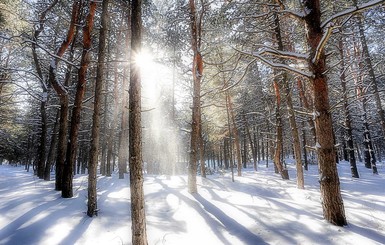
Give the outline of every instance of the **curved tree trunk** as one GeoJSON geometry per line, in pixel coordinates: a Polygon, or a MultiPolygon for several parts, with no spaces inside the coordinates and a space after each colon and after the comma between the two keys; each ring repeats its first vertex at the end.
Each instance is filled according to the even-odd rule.
{"type": "Polygon", "coordinates": [[[74,51],[74,44],[73,40],[76,39],[77,31],[76,25],[78,18],[80,10],[80,1],[74,1],[72,9],[72,13],[71,20],[69,28],[66,39],[64,40],[56,53],[56,57],[54,57],[50,64],[49,71],[49,82],[52,86],[59,97],[60,101],[60,117],[59,121],[60,127],[59,126],[58,144],[55,173],[55,190],[60,191],[62,190],[63,182],[63,171],[65,162],[67,146],[68,115],[69,105],[69,97],[68,92],[66,88],[69,84],[72,68],[69,64],[66,72],[64,86],[58,81],[56,75],[57,67],[60,61],[59,57],[62,57],[64,53],[72,42],[72,45],[69,59],[70,63],[73,59],[74,51]]]}

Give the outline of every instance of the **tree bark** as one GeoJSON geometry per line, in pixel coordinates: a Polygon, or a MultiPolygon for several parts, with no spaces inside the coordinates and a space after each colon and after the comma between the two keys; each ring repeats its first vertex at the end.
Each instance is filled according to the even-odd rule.
{"type": "Polygon", "coordinates": [[[146,245],[147,243],[146,225],[144,196],[143,183],[142,154],[141,118],[141,86],[140,67],[135,62],[135,55],[140,53],[142,40],[142,0],[133,0],[132,3],[131,40],[131,64],[130,79],[129,102],[129,109],[130,113],[129,120],[129,156],[130,178],[131,205],[132,233],[132,244],[139,245],[146,245]]]}
{"type": "MultiPolygon", "coordinates": [[[[370,84],[373,90],[373,94],[375,103],[377,108],[377,112],[380,120],[380,124],[382,131],[384,139],[385,139],[385,114],[383,109],[377,83],[377,81],[374,70],[371,60],[371,58],[368,47],[364,30],[364,28],[361,17],[360,15],[358,18],[358,24],[361,43],[364,57],[364,61],[368,67],[368,71],[371,84],[370,84]]],[[[355,4],[357,5],[357,0],[354,0],[355,4]]]]}
{"type": "MultiPolygon", "coordinates": [[[[287,74],[285,71],[282,75],[282,82],[283,88],[285,92],[287,108],[289,116],[289,120],[294,146],[294,156],[296,160],[297,180],[297,188],[304,189],[304,178],[302,164],[301,151],[300,142],[297,125],[293,105],[290,88],[288,82],[287,74]]],[[[281,33],[280,19],[276,13],[275,15],[275,33],[276,39],[278,46],[278,50],[284,51],[283,39],[281,33]]],[[[280,61],[284,64],[287,63],[283,59],[280,61]]]]}
{"type": "MultiPolygon", "coordinates": [[[[306,97],[304,87],[302,83],[303,83],[299,78],[297,81],[298,91],[299,89],[300,100],[303,107],[309,111],[312,111],[313,109],[313,105],[311,105],[306,97]]],[[[311,117],[307,121],[310,131],[312,138],[312,142],[310,142],[310,144],[315,145],[316,141],[316,135],[314,121],[311,117]]]]}
{"type": "Polygon", "coordinates": [[[101,23],[101,27],[99,33],[99,42],[98,59],[95,85],[94,102],[93,121],[91,133],[91,141],[90,154],[88,168],[88,204],[87,215],[91,217],[98,214],[97,203],[97,192],[96,188],[97,184],[97,170],[99,150],[100,132],[100,115],[103,84],[105,83],[105,67],[106,47],[106,43],[108,27],[108,8],[109,0],[103,0],[102,5],[101,23]]]}
{"type": "Polygon", "coordinates": [[[40,179],[44,179],[44,175],[46,160],[46,155],[47,133],[47,121],[46,108],[48,101],[48,89],[47,84],[43,76],[43,72],[41,66],[36,50],[36,46],[37,40],[41,33],[44,29],[44,25],[46,21],[46,17],[49,12],[53,9],[58,2],[58,0],[54,0],[41,14],[40,12],[37,28],[34,32],[32,39],[33,40],[32,45],[32,52],[35,68],[41,84],[42,86],[42,97],[40,102],[41,126],[40,142],[38,149],[38,158],[37,171],[37,175],[40,179]]]}
{"type": "Polygon", "coordinates": [[[50,181],[51,169],[55,155],[55,151],[57,144],[57,134],[59,123],[60,110],[59,112],[58,110],[56,117],[53,130],[52,132],[49,153],[47,157],[47,161],[44,172],[44,180],[49,181],[50,181]]]}
{"type": "Polygon", "coordinates": [[[376,162],[375,153],[373,147],[372,138],[370,132],[368,120],[367,115],[367,111],[366,106],[367,102],[365,96],[360,95],[360,96],[362,100],[362,113],[361,117],[363,122],[363,135],[364,155],[364,159],[365,167],[373,170],[373,174],[378,174],[378,171],[376,166],[376,162]]]}
{"type": "Polygon", "coordinates": [[[243,115],[243,119],[245,123],[245,128],[247,136],[249,140],[250,147],[252,151],[253,161],[253,166],[255,171],[257,171],[257,159],[256,148],[254,146],[255,139],[254,138],[254,143],[251,136],[250,129],[247,118],[246,117],[244,113],[243,115]]]}
{"type": "Polygon", "coordinates": [[[228,91],[226,91],[226,104],[227,120],[228,134],[229,138],[228,147],[229,159],[230,163],[231,175],[232,182],[234,182],[234,167],[232,141],[232,136],[231,121],[230,116],[231,118],[230,111],[230,104],[229,106],[230,100],[227,98],[229,98],[228,91]]]}
{"type": "Polygon", "coordinates": [[[40,123],[41,127],[40,144],[38,150],[39,154],[37,170],[37,175],[40,179],[44,179],[44,174],[46,162],[46,155],[47,135],[47,128],[48,130],[47,121],[47,116],[46,107],[48,100],[48,91],[45,85],[43,85],[43,97],[41,102],[40,103],[40,107],[41,121],[40,123]]]}
{"type": "Polygon", "coordinates": [[[290,126],[293,140],[294,152],[294,156],[296,161],[297,181],[297,188],[302,189],[304,189],[304,176],[302,164],[301,150],[300,139],[298,131],[297,123],[296,122],[294,108],[292,100],[291,93],[287,80],[285,78],[284,82],[284,86],[286,95],[286,100],[289,117],[290,126]]]}
{"type": "Polygon", "coordinates": [[[359,176],[356,164],[356,159],[354,153],[353,131],[351,123],[351,116],[349,110],[348,98],[347,94],[345,68],[346,70],[345,63],[344,49],[343,40],[341,36],[338,42],[341,62],[340,73],[340,78],[342,90],[343,98],[344,125],[345,133],[346,146],[344,150],[344,155],[347,155],[351,170],[351,174],[353,178],[359,178],[359,176]]]}
{"type": "Polygon", "coordinates": [[[234,110],[233,109],[231,97],[229,93],[227,93],[228,106],[228,110],[229,110],[232,127],[232,132],[231,130],[230,135],[233,134],[234,138],[234,142],[236,154],[237,162],[237,174],[238,176],[242,176],[242,163],[240,142],[239,138],[238,129],[235,120],[234,110]]]}
{"type": "MultiPolygon", "coordinates": [[[[206,173],[205,156],[204,158],[205,151],[203,135],[202,128],[203,126],[201,121],[200,121],[199,124],[199,152],[200,164],[201,176],[204,178],[206,178],[206,173]]],[[[201,109],[199,113],[201,115],[201,109]]],[[[200,118],[200,119],[201,120],[201,116],[200,118]]]]}
{"type": "Polygon", "coordinates": [[[284,167],[281,160],[282,152],[283,131],[282,126],[282,120],[280,111],[280,107],[281,101],[279,87],[278,83],[274,80],[274,89],[276,96],[276,114],[275,112],[276,120],[276,144],[274,156],[274,162],[275,166],[282,178],[283,179],[289,179],[288,170],[284,168],[284,167]]]}
{"type": "Polygon", "coordinates": [[[91,33],[93,26],[94,17],[97,5],[97,2],[90,1],[90,7],[85,26],[83,28],[83,50],[81,60],[80,68],[78,72],[78,80],[74,104],[72,111],[70,132],[68,145],[67,148],[66,161],[64,165],[63,173],[63,177],[62,198],[69,198],[73,197],[73,182],[74,166],[76,159],[76,154],[78,143],[78,138],[82,105],[82,101],[84,97],[86,85],[87,71],[90,60],[91,37],[91,33]]]}
{"type": "Polygon", "coordinates": [[[308,62],[310,70],[314,75],[311,79],[314,102],[315,127],[317,140],[316,147],[318,155],[318,162],[320,178],[319,177],[324,218],[329,222],[339,226],[347,225],[342,197],[340,190],[340,184],[336,164],[336,157],[333,138],[332,120],[329,103],[327,78],[325,74],[326,70],[326,57],[324,49],[318,50],[318,49],[324,33],[321,27],[321,8],[319,0],[305,0],[303,3],[307,13],[304,17],[306,28],[306,37],[308,45],[310,48],[310,54],[308,62]]]}
{"type": "MultiPolygon", "coordinates": [[[[113,150],[115,135],[115,130],[117,125],[118,113],[118,100],[119,96],[118,89],[118,74],[117,65],[115,62],[114,69],[114,84],[113,91],[114,107],[112,108],[113,112],[112,121],[109,129],[107,141],[107,157],[106,172],[106,176],[110,178],[112,169],[111,163],[113,156],[114,152],[113,150]]],[[[120,35],[117,36],[120,37],[120,35]]],[[[120,39],[119,37],[118,40],[120,39]]]]}
{"type": "MultiPolygon", "coordinates": [[[[129,97],[128,99],[129,92],[128,83],[128,79],[127,79],[129,71],[128,63],[124,65],[122,90],[121,123],[121,129],[119,137],[119,142],[118,163],[119,179],[124,179],[124,175],[127,171],[128,154],[127,150],[129,147],[129,123],[128,119],[129,115],[128,107],[128,103],[129,97]]],[[[131,7],[127,12],[127,22],[128,26],[127,37],[125,41],[125,53],[124,51],[126,57],[130,57],[131,53],[130,47],[131,31],[132,26],[131,25],[131,7]]]]}
{"type": "MultiPolygon", "coordinates": [[[[361,102],[361,118],[363,125],[362,124],[363,130],[363,145],[364,149],[363,151],[364,163],[366,168],[372,169],[373,173],[376,174],[378,173],[376,165],[376,160],[373,148],[372,142],[372,138],[370,132],[367,113],[367,104],[368,104],[367,100],[366,91],[363,87],[363,81],[362,77],[356,74],[356,89],[357,97],[361,102]]],[[[354,50],[354,54],[357,58],[361,56],[360,50],[357,48],[358,44],[356,40],[354,40],[355,49],[354,50]]],[[[361,62],[359,62],[357,67],[361,73],[364,69],[364,64],[361,62]]]]}
{"type": "Polygon", "coordinates": [[[64,86],[58,81],[56,75],[57,67],[60,61],[59,57],[63,57],[64,53],[72,42],[72,45],[69,59],[70,63],[73,59],[74,49],[74,40],[77,34],[77,30],[76,25],[78,18],[80,10],[80,1],[74,1],[72,9],[71,20],[68,32],[65,40],[64,40],[56,53],[56,57],[53,58],[50,64],[49,71],[49,82],[52,86],[59,97],[60,101],[60,117],[59,121],[60,127],[59,126],[58,144],[55,173],[55,190],[60,191],[62,190],[63,182],[63,171],[65,162],[67,146],[68,115],[68,111],[69,109],[68,105],[69,101],[68,92],[66,88],[69,84],[70,79],[71,75],[71,65],[68,65],[67,72],[66,71],[64,86]]]}
{"type": "Polygon", "coordinates": [[[190,21],[191,37],[191,45],[193,52],[193,66],[192,70],[193,78],[193,94],[192,117],[191,129],[190,148],[190,155],[188,173],[188,191],[191,193],[197,193],[196,175],[197,171],[198,152],[199,144],[199,125],[201,121],[200,108],[200,99],[201,81],[203,73],[203,61],[202,56],[200,52],[201,28],[201,22],[198,22],[197,17],[196,5],[194,0],[189,0],[190,21]]]}

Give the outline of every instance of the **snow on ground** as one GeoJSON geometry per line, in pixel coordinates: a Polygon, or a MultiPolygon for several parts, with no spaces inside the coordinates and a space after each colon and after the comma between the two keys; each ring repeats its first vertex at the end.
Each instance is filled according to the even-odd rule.
{"type": "MultiPolygon", "coordinates": [[[[279,176],[273,173],[273,167],[266,169],[262,163],[256,173],[251,169],[244,170],[242,178],[236,176],[233,184],[229,173],[211,175],[206,179],[198,178],[198,185],[199,194],[191,195],[186,190],[187,176],[162,176],[146,175],[145,180],[145,190],[148,240],[150,245],[156,244],[179,245],[193,245],[284,244],[366,244],[385,244],[385,164],[378,164],[380,175],[372,175],[370,171],[359,165],[360,179],[351,179],[348,163],[342,161],[339,165],[342,192],[349,226],[343,227],[332,226],[323,220],[318,181],[317,166],[311,164],[309,172],[305,172],[306,191],[296,189],[294,166],[289,165],[290,181],[281,180],[279,176]]],[[[62,199],[59,192],[54,191],[54,181],[46,182],[37,178],[20,167],[0,165],[0,244],[14,245],[53,244],[69,245],[76,244],[131,244],[131,236],[130,199],[128,177],[120,181],[115,174],[112,178],[98,176],[99,216],[92,218],[86,217],[87,176],[77,174],[74,181],[74,198],[62,199]]]]}

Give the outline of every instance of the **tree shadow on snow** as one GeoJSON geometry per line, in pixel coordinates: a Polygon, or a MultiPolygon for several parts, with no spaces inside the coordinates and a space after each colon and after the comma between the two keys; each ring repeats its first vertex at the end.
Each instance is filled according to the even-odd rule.
{"type": "MultiPolygon", "coordinates": [[[[212,215],[222,223],[225,229],[240,240],[246,244],[256,244],[260,245],[267,244],[266,242],[246,228],[230,217],[228,216],[221,210],[210,202],[205,199],[199,194],[194,194],[193,197],[203,206],[204,210],[212,215]]],[[[202,213],[203,216],[207,216],[207,214],[202,213]]]]}
{"type": "Polygon", "coordinates": [[[160,184],[164,190],[167,190],[167,193],[170,193],[176,196],[185,203],[195,210],[206,222],[210,227],[212,231],[217,237],[221,242],[221,244],[226,245],[232,245],[224,236],[220,227],[222,227],[222,224],[208,215],[207,216],[207,211],[203,209],[201,205],[199,205],[199,202],[195,202],[191,199],[181,193],[180,189],[174,189],[169,187],[160,180],[156,178],[156,182],[160,184]]]}
{"type": "Polygon", "coordinates": [[[377,232],[372,229],[368,229],[363,227],[352,224],[349,223],[347,229],[354,233],[358,234],[362,236],[375,241],[379,243],[380,244],[384,244],[385,240],[385,236],[384,235],[377,232]]]}
{"type": "Polygon", "coordinates": [[[39,244],[45,235],[46,235],[44,231],[46,231],[52,226],[61,218],[63,218],[63,214],[62,210],[67,210],[70,205],[70,203],[73,199],[64,200],[57,194],[59,199],[47,201],[33,208],[26,212],[16,219],[14,220],[1,230],[0,231],[0,244],[10,244],[14,245],[21,244],[39,244]],[[40,219],[37,218],[42,214],[46,215],[40,219]]]}

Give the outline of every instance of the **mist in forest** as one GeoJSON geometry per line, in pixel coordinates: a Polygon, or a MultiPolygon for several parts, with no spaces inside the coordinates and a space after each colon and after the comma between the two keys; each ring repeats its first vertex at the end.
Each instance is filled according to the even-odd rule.
{"type": "Polygon", "coordinates": [[[140,62],[142,77],[142,107],[143,139],[143,159],[145,171],[149,174],[165,174],[170,175],[185,172],[185,167],[180,158],[182,154],[180,150],[184,149],[180,139],[180,131],[176,124],[174,119],[175,113],[173,95],[174,91],[173,81],[174,77],[171,69],[164,65],[154,61],[150,53],[145,52],[140,62]]]}

